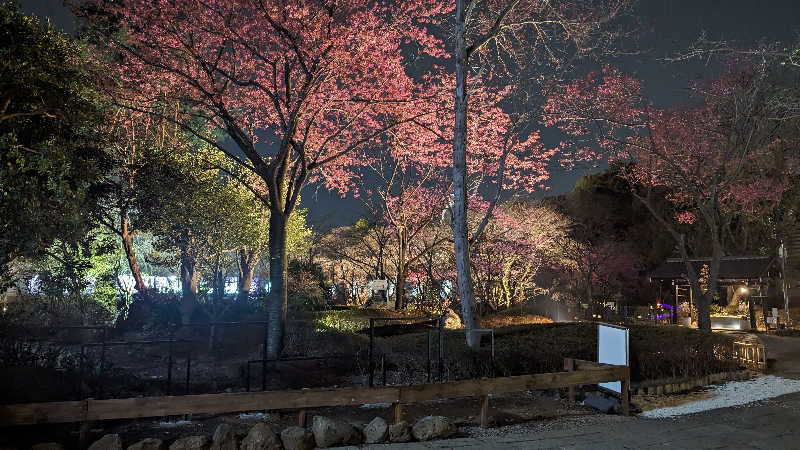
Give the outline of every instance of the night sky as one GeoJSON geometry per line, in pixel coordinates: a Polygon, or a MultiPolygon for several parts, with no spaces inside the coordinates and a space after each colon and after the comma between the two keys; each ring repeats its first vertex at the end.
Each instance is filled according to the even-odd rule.
{"type": "MultiPolygon", "coordinates": [[[[625,57],[609,63],[642,80],[646,94],[662,107],[678,104],[685,100],[685,89],[689,81],[702,78],[713,72],[713,67],[697,62],[665,64],[659,59],[688,47],[704,30],[709,38],[724,39],[737,46],[750,46],[760,41],[789,43],[800,39],[800,0],[640,0],[636,8],[642,30],[639,55],[625,57]]],[[[363,213],[359,202],[353,199],[342,199],[337,195],[310,187],[304,192],[303,205],[309,209],[311,222],[317,230],[352,223],[363,213]]],[[[63,0],[21,0],[20,4],[25,11],[49,19],[58,27],[71,34],[75,29],[75,19],[67,8],[63,6],[63,0]]],[[[571,190],[577,178],[587,173],[588,169],[566,172],[554,166],[551,176],[549,195],[565,193],[571,190]]]]}

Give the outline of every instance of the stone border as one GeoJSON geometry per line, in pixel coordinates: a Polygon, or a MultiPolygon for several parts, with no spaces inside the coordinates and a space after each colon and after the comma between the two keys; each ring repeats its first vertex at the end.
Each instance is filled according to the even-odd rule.
{"type": "Polygon", "coordinates": [[[739,381],[752,378],[754,374],[749,370],[745,369],[743,370],[717,373],[701,377],[689,378],[678,378],[647,381],[639,383],[632,383],[632,392],[638,395],[661,395],[687,392],[697,388],[706,387],[709,385],[719,383],[730,381],[739,381]]]}

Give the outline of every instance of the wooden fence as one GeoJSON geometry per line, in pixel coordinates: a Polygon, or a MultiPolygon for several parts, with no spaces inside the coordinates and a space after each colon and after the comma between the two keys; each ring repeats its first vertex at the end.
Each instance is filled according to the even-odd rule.
{"type": "Polygon", "coordinates": [[[368,403],[394,403],[395,422],[402,421],[403,405],[433,400],[472,397],[481,397],[480,423],[484,427],[488,426],[489,395],[543,389],[570,388],[570,398],[574,400],[574,390],[576,386],[613,381],[622,381],[622,413],[629,415],[630,367],[601,364],[581,360],[565,359],[566,372],[561,372],[416,385],[362,388],[311,389],[295,390],[150,397],[116,399],[0,405],[0,422],[1,426],[78,422],[88,423],[101,420],[146,418],[190,414],[216,414],[263,410],[300,409],[299,422],[305,426],[306,408],[357,405],[368,403]]]}
{"type": "Polygon", "coordinates": [[[733,344],[734,352],[734,356],[740,363],[749,368],[762,371],[766,371],[767,367],[767,361],[766,348],[764,344],[755,342],[738,341],[733,344]]]}

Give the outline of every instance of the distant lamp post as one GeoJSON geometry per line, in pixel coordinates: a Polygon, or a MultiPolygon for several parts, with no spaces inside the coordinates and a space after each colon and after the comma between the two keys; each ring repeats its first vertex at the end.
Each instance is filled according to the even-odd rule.
{"type": "Polygon", "coordinates": [[[740,289],[740,294],[745,295],[747,295],[749,293],[749,289],[745,286],[742,286],[740,289]]]}

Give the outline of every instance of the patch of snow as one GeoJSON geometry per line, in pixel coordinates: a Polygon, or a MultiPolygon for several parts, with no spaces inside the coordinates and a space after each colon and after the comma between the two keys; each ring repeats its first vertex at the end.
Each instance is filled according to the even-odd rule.
{"type": "Polygon", "coordinates": [[[243,413],[238,416],[240,420],[265,420],[269,417],[268,413],[259,412],[261,413],[243,413]]]}
{"type": "Polygon", "coordinates": [[[714,397],[671,407],[661,408],[643,412],[639,417],[654,418],[667,418],[721,408],[745,405],[770,398],[792,393],[800,392],[800,380],[787,379],[770,375],[746,381],[733,381],[711,388],[708,392],[714,397]]]}
{"type": "Polygon", "coordinates": [[[377,409],[388,408],[392,406],[392,404],[390,403],[366,403],[362,405],[361,404],[361,408],[366,409],[377,409]]]}
{"type": "Polygon", "coordinates": [[[179,421],[169,422],[159,422],[157,426],[161,428],[171,428],[189,425],[193,422],[186,420],[177,420],[179,421]]]}

